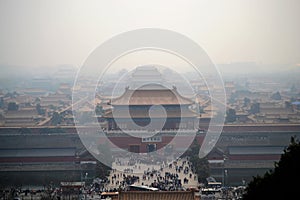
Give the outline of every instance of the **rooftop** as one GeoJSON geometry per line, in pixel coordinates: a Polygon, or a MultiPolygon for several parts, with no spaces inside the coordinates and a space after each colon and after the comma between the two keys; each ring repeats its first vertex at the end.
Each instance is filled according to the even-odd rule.
{"type": "Polygon", "coordinates": [[[176,88],[174,86],[172,89],[164,88],[161,87],[160,89],[154,89],[156,90],[145,88],[141,88],[137,90],[132,90],[128,88],[126,88],[125,92],[119,97],[112,99],[111,102],[112,105],[176,105],[181,104],[179,105],[187,104],[191,104],[194,102],[190,99],[182,96],[178,93],[176,88]]]}
{"type": "MultiPolygon", "coordinates": [[[[106,118],[151,118],[149,117],[154,118],[164,117],[163,113],[159,112],[154,112],[150,114],[145,110],[130,110],[129,108],[129,113],[122,110],[114,110],[116,111],[109,110],[105,115],[106,118]]],[[[189,110],[167,110],[166,113],[167,118],[173,118],[184,117],[182,118],[189,117],[196,117],[198,116],[196,113],[189,110]]]]}
{"type": "Polygon", "coordinates": [[[133,191],[135,192],[130,191],[128,192],[120,192],[119,195],[119,200],[151,200],[155,199],[164,200],[194,200],[194,192],[190,191],[167,191],[151,192],[146,191],[148,192],[133,191]]]}
{"type": "Polygon", "coordinates": [[[6,157],[41,157],[60,156],[75,156],[75,148],[52,148],[54,149],[46,148],[32,148],[30,149],[0,149],[0,158],[6,157]]]}
{"type": "Polygon", "coordinates": [[[229,154],[234,155],[258,155],[273,154],[282,154],[285,147],[279,146],[256,146],[250,147],[252,146],[248,146],[244,147],[229,147],[229,154]]]}

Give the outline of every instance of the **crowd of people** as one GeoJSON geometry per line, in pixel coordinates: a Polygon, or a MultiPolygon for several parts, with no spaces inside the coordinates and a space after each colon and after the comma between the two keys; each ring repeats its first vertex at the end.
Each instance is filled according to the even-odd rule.
{"type": "Polygon", "coordinates": [[[112,170],[105,188],[108,190],[125,189],[132,184],[137,185],[154,187],[160,190],[174,191],[175,190],[183,190],[188,187],[196,187],[198,183],[197,179],[197,175],[194,174],[191,162],[186,158],[177,160],[168,164],[163,161],[156,165],[150,165],[144,164],[139,160],[134,163],[134,159],[131,158],[127,160],[123,159],[117,159],[115,163],[119,166],[123,166],[122,171],[116,169],[112,170]]]}

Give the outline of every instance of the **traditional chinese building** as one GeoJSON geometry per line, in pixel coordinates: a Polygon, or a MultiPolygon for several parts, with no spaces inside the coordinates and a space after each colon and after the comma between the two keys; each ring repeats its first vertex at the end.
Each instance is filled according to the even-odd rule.
{"type": "Polygon", "coordinates": [[[160,127],[160,123],[165,120],[165,122],[161,130],[193,129],[197,128],[198,113],[190,109],[194,103],[191,99],[181,96],[175,87],[169,89],[159,85],[150,84],[133,90],[127,87],[124,93],[119,97],[112,99],[107,103],[113,107],[107,111],[104,116],[107,120],[108,124],[108,130],[137,130],[144,130],[144,127],[151,123],[151,127],[160,127]]]}

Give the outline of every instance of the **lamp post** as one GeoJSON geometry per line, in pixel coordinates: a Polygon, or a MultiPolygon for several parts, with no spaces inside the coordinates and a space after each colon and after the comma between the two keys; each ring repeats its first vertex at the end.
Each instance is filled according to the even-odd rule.
{"type": "Polygon", "coordinates": [[[225,186],[225,174],[227,174],[227,170],[225,170],[225,165],[226,157],[227,156],[223,155],[223,160],[222,175],[222,183],[224,188],[225,186]]]}
{"type": "MultiPolygon", "coordinates": [[[[88,173],[86,171],[85,176],[85,188],[86,186],[86,185],[88,173]]],[[[87,199],[87,192],[85,190],[85,199],[87,199]]]]}
{"type": "Polygon", "coordinates": [[[85,176],[85,183],[87,181],[88,173],[86,171],[85,176]]]}
{"type": "Polygon", "coordinates": [[[224,184],[225,188],[227,184],[227,176],[228,170],[226,168],[224,171],[224,184]]]}

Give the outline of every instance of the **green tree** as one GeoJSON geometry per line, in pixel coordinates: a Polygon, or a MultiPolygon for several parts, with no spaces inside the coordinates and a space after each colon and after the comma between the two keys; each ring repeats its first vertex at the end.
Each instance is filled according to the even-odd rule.
{"type": "Polygon", "coordinates": [[[58,112],[54,112],[52,117],[51,120],[51,124],[55,126],[61,123],[63,118],[62,117],[58,112]]]}
{"type": "Polygon", "coordinates": [[[100,153],[98,156],[99,156],[98,160],[104,160],[107,165],[104,164],[98,161],[96,165],[96,176],[102,179],[104,179],[109,175],[111,168],[113,160],[112,153],[111,151],[108,143],[105,143],[98,146],[98,149],[100,153]],[[107,166],[108,165],[110,166],[107,166]]]}
{"type": "Polygon", "coordinates": [[[297,181],[299,181],[300,177],[300,143],[292,136],[290,144],[285,150],[280,159],[278,163],[275,163],[275,169],[267,172],[263,177],[259,176],[254,177],[252,181],[248,185],[245,193],[243,197],[244,200],[253,199],[295,199],[299,198],[298,185],[297,181]]]}
{"type": "Polygon", "coordinates": [[[235,122],[236,120],[236,111],[234,109],[230,108],[229,109],[226,113],[226,122],[235,122]]]}
{"type": "Polygon", "coordinates": [[[197,106],[196,110],[197,108],[197,113],[200,114],[205,113],[204,110],[204,108],[199,104],[195,105],[197,106]]]}
{"type": "Polygon", "coordinates": [[[249,98],[245,97],[244,100],[244,102],[243,106],[246,107],[250,104],[251,100],[249,98]]]}
{"type": "Polygon", "coordinates": [[[49,108],[52,110],[56,110],[57,108],[57,107],[51,104],[50,106],[49,104],[49,108]]]}
{"type": "Polygon", "coordinates": [[[36,105],[36,109],[39,115],[44,115],[45,113],[45,109],[42,109],[41,105],[39,103],[36,105]]]}
{"type": "Polygon", "coordinates": [[[99,161],[97,161],[96,166],[96,177],[97,177],[104,180],[109,176],[111,168],[107,166],[99,161]]]}
{"type": "Polygon", "coordinates": [[[274,93],[271,97],[271,99],[276,100],[281,100],[282,98],[280,93],[278,92],[274,93]]]}
{"type": "Polygon", "coordinates": [[[18,104],[15,102],[9,102],[8,105],[8,110],[11,111],[17,111],[19,108],[18,104]]]}
{"type": "Polygon", "coordinates": [[[237,96],[238,96],[236,92],[232,93],[231,94],[228,102],[231,104],[235,103],[237,96]]]}
{"type": "Polygon", "coordinates": [[[96,114],[101,116],[102,115],[104,111],[102,106],[99,104],[98,103],[95,110],[96,114]]]}
{"type": "Polygon", "coordinates": [[[292,106],[291,102],[287,101],[285,101],[285,108],[290,109],[292,106]]]}
{"type": "Polygon", "coordinates": [[[206,178],[209,177],[209,164],[207,158],[201,158],[200,160],[199,155],[200,146],[198,143],[196,139],[194,139],[194,140],[190,147],[189,148],[181,157],[189,157],[189,161],[191,162],[193,167],[193,171],[197,174],[198,178],[198,181],[203,183],[206,182],[206,178]]]}
{"type": "Polygon", "coordinates": [[[260,112],[260,104],[256,102],[257,103],[254,103],[252,104],[249,112],[252,114],[255,114],[260,112]]]}
{"type": "Polygon", "coordinates": [[[40,103],[41,101],[42,100],[38,97],[37,96],[34,102],[35,103],[40,103]]]}
{"type": "Polygon", "coordinates": [[[0,99],[0,108],[3,108],[4,106],[4,100],[2,96],[0,99]]]}

